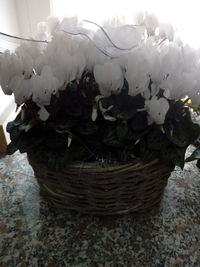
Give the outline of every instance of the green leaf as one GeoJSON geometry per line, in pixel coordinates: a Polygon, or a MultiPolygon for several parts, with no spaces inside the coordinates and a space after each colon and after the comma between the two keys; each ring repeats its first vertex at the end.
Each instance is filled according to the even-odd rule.
{"type": "Polygon", "coordinates": [[[18,115],[16,117],[13,122],[14,126],[18,126],[22,124],[23,122],[22,118],[21,117],[22,111],[20,111],[18,115]]]}
{"type": "Polygon", "coordinates": [[[33,147],[37,146],[43,142],[44,142],[45,138],[44,136],[39,137],[26,133],[24,133],[19,139],[17,143],[18,148],[21,153],[23,153],[27,152],[33,148],[33,147]]]}
{"type": "Polygon", "coordinates": [[[22,131],[19,131],[18,126],[17,128],[16,126],[12,128],[10,132],[10,137],[11,141],[13,141],[17,142],[17,140],[21,137],[22,131]]]}
{"type": "Polygon", "coordinates": [[[167,163],[165,164],[170,164],[175,166],[179,166],[182,170],[184,168],[186,147],[179,147],[172,144],[170,146],[165,149],[161,151],[161,155],[160,156],[163,161],[167,163]]]}
{"type": "Polygon", "coordinates": [[[71,144],[69,152],[70,156],[70,160],[76,161],[80,161],[89,160],[93,155],[92,151],[91,151],[88,149],[83,145],[77,142],[72,142],[72,144],[71,144]]]}
{"type": "Polygon", "coordinates": [[[149,127],[142,131],[133,131],[131,135],[132,135],[132,141],[133,139],[136,140],[145,138],[145,136],[147,136],[151,131],[151,126],[149,126],[149,127]]]}
{"type": "Polygon", "coordinates": [[[200,126],[192,122],[190,111],[186,108],[184,107],[182,102],[181,101],[177,101],[174,105],[171,106],[169,111],[167,114],[166,118],[165,123],[163,126],[166,134],[170,141],[176,145],[180,147],[184,147],[189,145],[195,141],[198,137],[200,134],[200,126]]]}
{"type": "Polygon", "coordinates": [[[123,145],[122,142],[119,141],[116,135],[115,130],[114,128],[110,127],[108,128],[107,128],[102,140],[103,144],[113,147],[121,147],[123,145]]]}
{"type": "Polygon", "coordinates": [[[77,126],[75,129],[77,133],[84,135],[91,135],[97,132],[99,128],[94,122],[90,121],[86,121],[82,122],[78,125],[77,126]]]}
{"type": "Polygon", "coordinates": [[[43,133],[43,134],[41,138],[39,136],[40,140],[43,139],[45,144],[47,148],[53,149],[57,149],[62,148],[67,146],[68,135],[66,134],[56,133],[58,132],[50,130],[43,133]]]}
{"type": "Polygon", "coordinates": [[[137,112],[128,122],[128,123],[134,132],[138,132],[139,130],[139,132],[143,131],[148,128],[147,114],[146,111],[142,111],[144,112],[137,112]]]}
{"type": "MultiPolygon", "coordinates": [[[[19,127],[14,127],[11,132],[10,135],[11,139],[11,143],[16,147],[15,151],[19,149],[20,152],[22,153],[27,152],[36,146],[37,146],[42,143],[46,140],[46,138],[45,134],[40,127],[37,127],[33,128],[28,132],[23,131],[19,131],[19,127]]],[[[11,150],[11,149],[9,147],[8,152],[9,154],[11,150]]]]}
{"type": "Polygon", "coordinates": [[[171,143],[170,142],[168,138],[167,138],[165,134],[163,134],[159,128],[160,127],[155,126],[155,127],[151,129],[151,130],[147,136],[147,145],[149,149],[156,150],[162,150],[167,146],[171,143]]]}
{"type": "Polygon", "coordinates": [[[10,142],[7,146],[7,154],[10,155],[14,154],[18,149],[18,146],[14,143],[16,142],[10,142]]]}
{"type": "Polygon", "coordinates": [[[196,166],[199,168],[200,168],[200,160],[197,160],[196,166]]]}
{"type": "Polygon", "coordinates": [[[52,170],[53,171],[58,172],[65,167],[66,167],[68,160],[69,162],[70,154],[68,149],[67,149],[61,153],[48,153],[48,157],[46,158],[48,158],[47,165],[48,169],[52,170]]]}
{"type": "Polygon", "coordinates": [[[14,123],[14,121],[10,122],[9,121],[6,127],[6,130],[9,134],[15,126],[14,123]]]}
{"type": "Polygon", "coordinates": [[[9,122],[8,123],[6,127],[6,131],[9,133],[14,129],[12,128],[18,127],[22,127],[22,124],[24,127],[25,123],[21,118],[21,112],[20,112],[13,121],[9,122]]]}
{"type": "Polygon", "coordinates": [[[117,126],[116,130],[116,134],[117,138],[120,142],[125,140],[128,134],[129,130],[128,125],[126,124],[121,124],[117,126]]]}
{"type": "Polygon", "coordinates": [[[63,168],[64,168],[69,160],[70,156],[69,150],[68,149],[58,150],[53,150],[45,148],[45,146],[37,146],[39,147],[35,147],[31,152],[31,154],[34,160],[39,164],[46,166],[49,170],[53,171],[58,172],[63,168]]]}
{"type": "Polygon", "coordinates": [[[140,151],[140,155],[143,160],[146,161],[154,160],[154,159],[158,158],[158,153],[159,155],[158,151],[149,149],[148,148],[146,143],[145,140],[143,140],[139,143],[140,151]]]}
{"type": "Polygon", "coordinates": [[[131,118],[136,114],[137,114],[137,109],[143,108],[144,106],[144,99],[141,95],[133,96],[135,97],[130,96],[127,94],[127,90],[122,90],[120,94],[116,95],[112,95],[109,97],[101,99],[101,102],[104,108],[109,108],[107,107],[113,106],[113,108],[108,112],[106,114],[119,119],[127,120],[131,118]]]}

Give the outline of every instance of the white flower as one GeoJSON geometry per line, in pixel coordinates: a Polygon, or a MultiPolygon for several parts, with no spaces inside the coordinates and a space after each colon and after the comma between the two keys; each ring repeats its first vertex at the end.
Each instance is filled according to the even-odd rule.
{"type": "Polygon", "coordinates": [[[74,17],[67,17],[63,18],[62,22],[61,23],[61,28],[63,29],[76,28],[79,24],[78,17],[76,16],[72,16],[74,17]]]}
{"type": "Polygon", "coordinates": [[[182,47],[183,46],[183,42],[180,36],[178,34],[177,36],[177,32],[174,37],[174,43],[179,46],[182,47]]]}
{"type": "Polygon", "coordinates": [[[152,118],[155,123],[160,125],[164,123],[165,119],[165,117],[169,109],[169,105],[168,101],[164,98],[158,98],[157,96],[153,96],[152,99],[148,100],[145,101],[145,108],[147,111],[150,117],[151,118],[152,118]]]}
{"type": "Polygon", "coordinates": [[[165,76],[166,74],[164,68],[163,70],[162,58],[163,60],[163,55],[155,46],[146,44],[148,45],[146,46],[144,46],[143,49],[145,52],[145,56],[148,62],[147,65],[149,66],[148,69],[148,73],[150,76],[153,83],[158,87],[165,76]]]}
{"type": "Polygon", "coordinates": [[[183,59],[183,55],[181,49],[177,45],[173,44],[162,48],[161,53],[161,59],[162,67],[161,65],[162,70],[165,75],[169,75],[175,73],[180,72],[182,71],[184,66],[182,65],[184,64],[183,59]]]}
{"type": "Polygon", "coordinates": [[[168,91],[168,98],[175,99],[179,99],[183,98],[191,92],[194,86],[195,81],[194,79],[194,75],[193,75],[189,73],[179,72],[178,71],[170,74],[169,74],[167,78],[163,80],[161,84],[160,83],[160,87],[166,91],[166,94],[168,91]]]}
{"type": "Polygon", "coordinates": [[[46,22],[41,22],[37,24],[37,35],[36,37],[40,40],[47,40],[50,33],[49,32],[48,26],[46,22]]]}
{"type": "Polygon", "coordinates": [[[26,100],[30,98],[32,93],[31,90],[31,83],[29,79],[24,80],[24,76],[22,75],[20,76],[14,76],[9,84],[9,86],[14,94],[15,100],[15,102],[19,105],[20,105],[26,101],[26,100]]]}
{"type": "Polygon", "coordinates": [[[22,74],[23,70],[22,63],[21,59],[14,54],[10,54],[9,50],[8,52],[7,50],[4,54],[0,55],[0,82],[2,89],[5,94],[12,94],[12,90],[9,85],[9,84],[14,76],[17,76],[22,74]]]}
{"type": "Polygon", "coordinates": [[[182,67],[184,71],[189,73],[194,72],[196,67],[199,66],[199,57],[196,50],[189,46],[190,45],[186,45],[182,47],[183,66],[182,67]]]}
{"type": "Polygon", "coordinates": [[[150,14],[146,13],[145,16],[144,23],[146,27],[147,31],[147,33],[149,36],[154,35],[155,35],[156,28],[160,25],[159,24],[157,17],[156,18],[155,14],[150,14]]]}
{"type": "Polygon", "coordinates": [[[134,14],[134,21],[136,25],[144,25],[145,23],[144,22],[145,18],[145,14],[142,12],[138,12],[134,14]]]}
{"type": "Polygon", "coordinates": [[[156,95],[157,95],[157,94],[160,90],[160,89],[155,83],[151,83],[151,87],[146,89],[146,90],[141,93],[142,96],[147,100],[156,95]]]}
{"type": "Polygon", "coordinates": [[[42,105],[49,105],[50,103],[51,98],[52,94],[55,94],[62,85],[59,81],[53,74],[50,66],[46,65],[48,66],[44,66],[41,75],[34,75],[31,79],[32,96],[32,100],[36,103],[42,105]]]}
{"type": "MultiPolygon", "coordinates": [[[[150,115],[149,120],[154,119],[158,124],[163,123],[168,107],[168,103],[166,98],[173,99],[179,99],[188,95],[193,101],[193,103],[199,103],[200,52],[188,46],[181,45],[174,37],[174,28],[169,24],[159,24],[155,15],[146,13],[138,15],[136,23],[141,26],[126,25],[116,22],[117,27],[111,27],[111,24],[104,27],[104,31],[98,27],[96,32],[83,28],[76,17],[70,18],[66,18],[60,23],[58,19],[54,17],[48,17],[47,22],[43,22],[38,25],[38,37],[50,40],[49,44],[43,43],[23,42],[16,50],[13,54],[6,52],[0,56],[0,84],[5,94],[10,94],[14,93],[16,103],[20,105],[32,97],[33,101],[41,106],[49,105],[52,95],[56,93],[67,85],[71,81],[80,79],[84,71],[93,71],[95,79],[98,84],[101,95],[106,97],[120,92],[124,83],[124,78],[127,80],[129,88],[128,95],[133,96],[140,94],[145,98],[145,107],[150,115]],[[165,89],[164,98],[158,99],[156,95],[160,89],[165,89]],[[160,44],[160,38],[167,38],[169,41],[160,44]],[[64,30],[73,33],[71,34],[64,32],[64,30]],[[148,89],[151,81],[151,90],[148,89]],[[163,104],[163,110],[160,110],[163,104]]],[[[91,119],[95,120],[98,111],[94,108],[91,119]]],[[[105,119],[114,120],[107,115],[101,108],[101,112],[105,114],[105,119]]],[[[41,109],[41,117],[45,114],[43,109],[41,109]]]]}
{"type": "Polygon", "coordinates": [[[145,56],[142,51],[138,50],[137,50],[129,56],[127,63],[125,77],[127,79],[129,87],[129,92],[127,93],[131,96],[134,96],[147,90],[150,78],[149,75],[149,66],[147,58],[145,56]]]}
{"type": "MultiPolygon", "coordinates": [[[[43,48],[43,44],[38,43],[26,42],[27,43],[22,43],[21,46],[17,47],[16,51],[15,52],[18,58],[21,60],[22,64],[23,72],[26,79],[29,79],[30,77],[33,73],[33,71],[36,67],[36,61],[37,61],[40,56],[41,58],[43,48]]],[[[45,45],[46,47],[46,44],[45,45]]]]}
{"type": "Polygon", "coordinates": [[[49,16],[47,19],[47,23],[49,30],[50,33],[53,34],[54,34],[55,31],[60,24],[60,22],[58,18],[54,16],[49,16]]]}
{"type": "Polygon", "coordinates": [[[189,90],[188,95],[191,98],[193,106],[194,105],[200,105],[200,79],[198,76],[195,80],[194,78],[194,85],[192,89],[193,90],[189,90]]]}
{"type": "Polygon", "coordinates": [[[94,46],[94,44],[90,42],[88,42],[84,48],[85,49],[84,53],[86,58],[86,65],[88,70],[92,71],[95,65],[98,64],[104,64],[104,63],[108,58],[107,56],[94,46]]]}
{"type": "Polygon", "coordinates": [[[124,82],[124,78],[123,73],[120,66],[119,66],[118,62],[114,61],[108,61],[110,62],[106,62],[103,64],[98,64],[94,66],[94,76],[97,83],[98,83],[101,94],[105,96],[110,96],[112,92],[113,93],[119,93],[122,87],[124,82]]]}
{"type": "Polygon", "coordinates": [[[114,27],[104,27],[104,32],[105,30],[106,34],[100,29],[94,33],[93,41],[98,47],[106,52],[110,55],[114,56],[118,56],[125,52],[129,51],[134,48],[138,47],[140,44],[144,39],[145,30],[144,27],[135,27],[128,25],[122,25],[124,26],[114,27]]]}
{"type": "MultiPolygon", "coordinates": [[[[43,56],[44,60],[43,61],[46,65],[50,65],[53,73],[56,78],[62,83],[67,83],[80,78],[84,70],[86,65],[86,61],[84,53],[84,49],[83,49],[81,40],[73,39],[68,35],[62,32],[58,32],[54,37],[52,41],[48,46],[43,56]]],[[[38,61],[39,65],[42,64],[38,61]]]]}
{"type": "Polygon", "coordinates": [[[152,13],[153,14],[148,14],[146,11],[145,14],[142,12],[137,12],[134,17],[134,22],[135,20],[136,25],[145,26],[148,36],[154,36],[155,34],[156,29],[159,25],[159,23],[157,17],[152,13]]]}
{"type": "Polygon", "coordinates": [[[171,24],[167,23],[161,23],[159,27],[159,36],[164,39],[165,38],[166,38],[170,41],[173,41],[175,32],[173,26],[171,24]]]}

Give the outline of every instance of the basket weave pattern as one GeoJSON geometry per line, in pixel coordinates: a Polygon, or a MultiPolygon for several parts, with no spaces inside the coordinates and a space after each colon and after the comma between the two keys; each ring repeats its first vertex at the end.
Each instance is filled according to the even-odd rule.
{"type": "Polygon", "coordinates": [[[58,173],[47,170],[46,168],[35,163],[29,154],[28,158],[40,186],[41,194],[52,202],[57,206],[78,211],[89,214],[108,215],[125,213],[145,210],[160,202],[161,198],[169,176],[173,168],[172,166],[163,165],[158,159],[147,163],[144,163],[137,159],[133,162],[128,164],[118,165],[103,166],[96,163],[89,163],[85,164],[77,163],[71,164],[58,173]]]}

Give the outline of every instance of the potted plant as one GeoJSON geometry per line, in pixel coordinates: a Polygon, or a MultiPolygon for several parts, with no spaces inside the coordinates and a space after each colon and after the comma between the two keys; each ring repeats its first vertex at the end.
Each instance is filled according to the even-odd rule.
{"type": "Polygon", "coordinates": [[[174,31],[171,25],[159,23],[153,15],[146,14],[138,17],[137,25],[99,26],[97,31],[88,30],[80,25],[76,18],[66,19],[61,23],[55,18],[49,18],[46,23],[40,23],[37,38],[44,41],[23,42],[13,54],[7,51],[0,55],[0,83],[5,94],[13,94],[19,111],[14,121],[8,123],[7,130],[10,134],[11,142],[7,148],[7,153],[11,154],[18,150],[22,153],[27,152],[29,161],[34,170],[43,194],[59,206],[95,214],[111,214],[124,213],[148,208],[160,201],[168,177],[175,166],[184,167],[186,149],[200,135],[200,126],[192,122],[189,105],[197,106],[200,101],[198,87],[200,83],[199,74],[199,59],[197,51],[183,44],[174,37],[174,31]]]}

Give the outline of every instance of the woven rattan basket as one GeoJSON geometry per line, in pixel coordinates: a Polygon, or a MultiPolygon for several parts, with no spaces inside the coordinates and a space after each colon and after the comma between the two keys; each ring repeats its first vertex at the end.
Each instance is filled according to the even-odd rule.
{"type": "Polygon", "coordinates": [[[131,163],[120,165],[103,166],[97,163],[83,163],[85,164],[77,163],[71,164],[67,166],[61,172],[57,173],[48,170],[44,167],[39,165],[34,162],[30,155],[28,155],[29,162],[33,169],[36,177],[40,186],[41,194],[55,205],[63,208],[70,209],[89,214],[108,215],[121,214],[138,211],[143,211],[150,208],[160,202],[161,198],[169,176],[174,167],[163,165],[158,159],[144,164],[140,159],[136,159],[131,163]]]}

